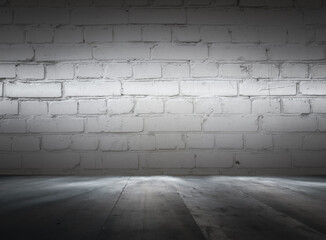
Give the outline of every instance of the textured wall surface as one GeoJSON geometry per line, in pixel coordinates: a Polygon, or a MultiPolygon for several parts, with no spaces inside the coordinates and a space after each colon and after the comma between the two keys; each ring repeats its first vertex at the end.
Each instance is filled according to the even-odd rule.
{"type": "Polygon", "coordinates": [[[140,0],[8,0],[0,0],[0,173],[6,174],[19,173],[71,173],[90,172],[116,174],[126,173],[137,174],[326,174],[326,1],[318,0],[140,0]]]}

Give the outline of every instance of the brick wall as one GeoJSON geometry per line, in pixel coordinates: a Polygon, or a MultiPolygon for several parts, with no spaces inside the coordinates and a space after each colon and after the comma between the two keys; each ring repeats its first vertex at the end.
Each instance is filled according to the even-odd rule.
{"type": "Polygon", "coordinates": [[[90,173],[135,174],[326,174],[326,1],[316,0],[98,0],[0,0],[0,174],[90,173]]]}

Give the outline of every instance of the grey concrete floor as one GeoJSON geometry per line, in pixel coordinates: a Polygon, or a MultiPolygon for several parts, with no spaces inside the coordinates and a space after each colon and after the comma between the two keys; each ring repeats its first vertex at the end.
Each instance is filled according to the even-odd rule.
{"type": "Polygon", "coordinates": [[[326,239],[326,178],[318,177],[221,177],[170,177],[159,176],[155,177],[0,177],[0,238],[5,240],[10,239],[117,239],[180,239],[184,240],[201,239],[251,239],[285,239],[289,240],[312,239],[326,239]]]}

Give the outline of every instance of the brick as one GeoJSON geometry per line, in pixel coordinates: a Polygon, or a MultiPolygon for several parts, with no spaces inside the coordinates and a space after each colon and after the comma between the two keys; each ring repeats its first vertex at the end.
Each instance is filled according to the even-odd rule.
{"type": "Polygon", "coordinates": [[[130,113],[134,107],[134,101],[131,99],[109,99],[107,105],[108,103],[108,113],[111,114],[123,114],[130,113]]]}
{"type": "Polygon", "coordinates": [[[243,147],[243,138],[242,134],[217,134],[215,137],[215,144],[218,149],[242,149],[243,147]]]}
{"type": "Polygon", "coordinates": [[[283,106],[283,112],[285,113],[296,114],[294,113],[301,114],[305,114],[310,113],[310,107],[309,100],[307,99],[284,99],[282,100],[283,106]]]}
{"type": "Polygon", "coordinates": [[[145,128],[147,131],[154,132],[161,132],[174,131],[178,132],[191,131],[201,131],[201,118],[197,117],[151,117],[145,119],[145,128]]]}
{"type": "Polygon", "coordinates": [[[302,136],[298,135],[291,135],[285,134],[287,135],[274,135],[273,138],[274,148],[277,149],[287,150],[288,149],[300,149],[302,146],[302,136]]]}
{"type": "Polygon", "coordinates": [[[138,114],[140,113],[141,114],[159,113],[163,113],[163,101],[160,99],[138,99],[135,106],[134,112],[138,114]]]}
{"type": "Polygon", "coordinates": [[[267,26],[261,26],[259,29],[259,40],[261,43],[285,44],[287,40],[287,32],[285,28],[280,26],[271,26],[265,27],[267,26]]]}
{"type": "Polygon", "coordinates": [[[98,137],[96,136],[87,136],[73,135],[71,139],[71,149],[76,150],[95,150],[98,148],[99,142],[98,137]]]}
{"type": "Polygon", "coordinates": [[[186,63],[169,63],[167,64],[162,64],[162,74],[163,78],[174,78],[172,79],[186,78],[190,76],[190,72],[189,65],[186,63]]]}
{"type": "Polygon", "coordinates": [[[325,158],[326,160],[326,155],[325,151],[317,152],[308,152],[301,151],[293,153],[293,166],[299,168],[324,168],[326,167],[325,158]]]}
{"type": "Polygon", "coordinates": [[[241,11],[237,9],[229,8],[231,9],[208,8],[192,8],[187,10],[187,23],[190,24],[203,24],[224,25],[232,25],[243,24],[244,22],[244,13],[241,11]]]}
{"type": "Polygon", "coordinates": [[[161,9],[139,8],[137,9],[131,9],[129,13],[129,21],[130,23],[155,24],[185,24],[186,22],[186,16],[185,9],[161,9]]]}
{"type": "Polygon", "coordinates": [[[235,82],[227,81],[217,81],[219,82],[213,81],[182,81],[180,87],[181,93],[182,95],[201,96],[233,96],[237,95],[237,85],[235,82]]]}
{"type": "Polygon", "coordinates": [[[86,27],[84,31],[84,39],[86,43],[105,43],[113,41],[113,28],[111,27],[86,27]]]}
{"type": "Polygon", "coordinates": [[[185,147],[185,143],[181,134],[158,134],[157,133],[156,138],[157,149],[165,150],[170,149],[184,149],[185,147]]]}
{"type": "Polygon", "coordinates": [[[52,65],[48,65],[46,68],[47,75],[47,79],[52,80],[60,80],[73,79],[74,77],[74,73],[73,64],[59,63],[60,64],[52,65]]]}
{"type": "Polygon", "coordinates": [[[300,93],[304,95],[326,95],[326,82],[322,81],[310,81],[308,82],[300,82],[300,93]]]}
{"type": "Polygon", "coordinates": [[[216,99],[199,99],[194,102],[195,112],[196,113],[203,113],[207,114],[214,113],[222,113],[222,105],[220,100],[216,99]]]}
{"type": "Polygon", "coordinates": [[[39,2],[38,1],[39,6],[44,6],[59,7],[65,7],[66,5],[66,1],[64,0],[53,1],[51,0],[44,0],[39,2]]]}
{"type": "Polygon", "coordinates": [[[214,142],[214,135],[208,134],[187,134],[186,138],[187,146],[188,148],[193,149],[210,149],[214,148],[215,143],[214,142]]]}
{"type": "Polygon", "coordinates": [[[326,150],[326,135],[305,135],[303,138],[303,149],[308,150],[326,150]]]}
{"type": "Polygon", "coordinates": [[[292,26],[301,25],[303,22],[302,14],[298,11],[291,9],[282,10],[276,9],[251,9],[247,8],[249,9],[245,9],[245,13],[248,25],[272,26],[285,26],[283,25],[292,26]]]}
{"type": "Polygon", "coordinates": [[[46,115],[47,113],[47,108],[48,110],[47,104],[46,102],[34,101],[22,101],[20,104],[20,114],[29,116],[32,115],[46,115]]]}
{"type": "Polygon", "coordinates": [[[146,169],[175,169],[194,168],[195,166],[195,158],[193,153],[185,152],[165,152],[163,153],[152,153],[140,154],[139,156],[140,164],[141,168],[146,169]]]}
{"type": "Polygon", "coordinates": [[[96,163],[96,167],[100,169],[138,169],[138,157],[136,154],[132,153],[123,153],[125,154],[119,153],[113,153],[107,154],[107,153],[103,155],[102,154],[100,159],[97,159],[96,163]]]}
{"type": "Polygon", "coordinates": [[[307,78],[308,76],[308,65],[304,64],[300,64],[296,63],[295,64],[291,63],[283,63],[281,67],[281,76],[284,78],[307,78]]]}
{"type": "Polygon", "coordinates": [[[33,47],[25,46],[11,46],[9,47],[0,47],[0,61],[27,61],[32,60],[32,59],[34,56],[34,52],[32,48],[33,47]]]}
{"type": "Polygon", "coordinates": [[[61,61],[78,60],[88,60],[92,58],[92,54],[91,47],[89,46],[68,46],[64,45],[60,46],[50,45],[52,46],[42,46],[36,47],[35,53],[35,57],[37,61],[58,61],[63,60],[61,61]]]}
{"type": "Polygon", "coordinates": [[[137,135],[129,137],[128,141],[128,145],[130,150],[144,150],[146,151],[151,150],[155,150],[156,146],[156,141],[155,136],[147,135],[137,135]]]}
{"type": "Polygon", "coordinates": [[[33,6],[37,6],[38,4],[37,0],[10,0],[10,5],[13,6],[25,6],[25,7],[29,6],[29,7],[33,6]]]}
{"type": "Polygon", "coordinates": [[[77,78],[101,78],[103,74],[103,66],[97,63],[86,63],[84,64],[80,64],[77,66],[76,75],[77,78]]]}
{"type": "Polygon", "coordinates": [[[311,29],[308,29],[296,27],[292,27],[287,29],[287,43],[293,44],[297,44],[299,43],[303,44],[307,44],[315,41],[315,31],[311,29]]]}
{"type": "Polygon", "coordinates": [[[258,120],[257,116],[249,115],[236,115],[234,116],[230,116],[224,117],[226,116],[216,117],[209,117],[203,124],[203,129],[205,132],[216,131],[221,132],[230,131],[257,131],[258,129],[258,120]]]}
{"type": "Polygon", "coordinates": [[[265,1],[257,0],[240,0],[239,2],[239,6],[244,7],[260,7],[265,6],[265,1]]]}
{"type": "Polygon", "coordinates": [[[171,44],[163,43],[156,46],[152,49],[152,58],[155,60],[200,60],[205,59],[208,57],[208,53],[207,46],[201,44],[193,45],[189,45],[171,44]]]}
{"type": "Polygon", "coordinates": [[[83,132],[84,128],[84,123],[83,119],[77,118],[65,118],[47,119],[43,118],[41,119],[31,119],[27,121],[27,124],[29,132],[36,133],[63,133],[67,132],[71,133],[76,132],[83,132]]]}
{"type": "Polygon", "coordinates": [[[222,105],[223,113],[227,114],[234,113],[250,113],[251,111],[251,103],[250,99],[242,98],[225,98],[221,100],[222,105]]]}
{"type": "Polygon", "coordinates": [[[100,149],[103,151],[125,151],[129,148],[128,147],[127,137],[119,135],[115,136],[111,136],[102,136],[100,140],[100,149]]]}
{"type": "Polygon", "coordinates": [[[26,123],[24,119],[1,119],[0,122],[0,133],[7,133],[11,134],[16,133],[25,133],[26,131],[26,123]]]}
{"type": "Polygon", "coordinates": [[[104,100],[80,100],[79,103],[79,114],[101,114],[106,113],[107,109],[106,101],[104,100]]]}
{"type": "Polygon", "coordinates": [[[178,6],[182,5],[182,0],[167,0],[163,1],[159,0],[154,0],[153,5],[156,6],[178,6]]]}
{"type": "Polygon", "coordinates": [[[278,99],[268,98],[265,98],[261,99],[254,99],[252,102],[252,113],[257,114],[273,114],[280,113],[281,109],[280,104],[280,100],[278,99]]]}
{"type": "Polygon", "coordinates": [[[12,137],[6,136],[0,136],[0,151],[11,151],[12,149],[12,137]]]}
{"type": "Polygon", "coordinates": [[[266,50],[264,47],[258,46],[242,46],[224,45],[225,46],[214,44],[210,47],[209,52],[209,57],[215,60],[227,61],[231,61],[256,60],[256,61],[261,60],[267,60],[266,50]]]}
{"type": "Polygon", "coordinates": [[[72,115],[77,114],[77,102],[75,101],[70,101],[69,100],[65,101],[51,102],[49,104],[49,113],[55,115],[72,115]]]}
{"type": "Polygon", "coordinates": [[[271,168],[291,168],[292,166],[290,153],[285,152],[283,153],[242,153],[236,154],[236,159],[239,163],[238,167],[241,168],[258,168],[262,169],[271,168]]]}
{"type": "Polygon", "coordinates": [[[16,76],[16,69],[14,64],[1,64],[0,67],[0,78],[15,78],[16,76]]]}
{"type": "Polygon", "coordinates": [[[20,155],[14,154],[0,154],[0,168],[1,170],[6,169],[20,169],[21,167],[21,160],[20,155]]]}
{"type": "Polygon", "coordinates": [[[293,7],[293,0],[264,0],[266,1],[266,5],[269,7],[293,7]]]}
{"type": "Polygon", "coordinates": [[[190,100],[176,99],[170,99],[172,100],[167,100],[165,104],[165,109],[166,113],[177,114],[185,114],[192,113],[193,111],[193,105],[191,101],[190,100]]]}
{"type": "Polygon", "coordinates": [[[309,100],[311,101],[312,112],[315,113],[326,113],[326,99],[322,98],[316,98],[318,99],[313,99],[309,100]]]}
{"type": "Polygon", "coordinates": [[[249,78],[250,70],[250,66],[246,64],[221,64],[219,67],[219,76],[223,78],[249,78]]]}
{"type": "Polygon", "coordinates": [[[196,152],[196,168],[231,168],[233,165],[233,153],[227,152],[196,152]]]}
{"type": "Polygon", "coordinates": [[[120,95],[121,90],[121,86],[119,82],[66,82],[64,86],[65,88],[65,96],[87,96],[92,97],[99,96],[103,96],[120,95]]]}
{"type": "Polygon", "coordinates": [[[246,134],[245,137],[245,145],[246,149],[252,149],[265,150],[272,149],[273,145],[273,142],[272,135],[260,134],[246,134]]]}
{"type": "Polygon", "coordinates": [[[123,6],[123,2],[124,4],[123,0],[113,0],[109,1],[103,0],[94,0],[93,2],[95,3],[92,3],[96,6],[106,6],[115,7],[119,7],[123,6]]]}
{"type": "Polygon", "coordinates": [[[89,118],[87,122],[87,128],[88,132],[117,132],[115,133],[122,132],[142,132],[143,130],[143,119],[139,117],[125,117],[115,116],[111,117],[105,116],[101,116],[97,118],[89,118]]]}
{"type": "Polygon", "coordinates": [[[116,78],[128,78],[132,77],[132,69],[131,64],[127,63],[113,63],[108,65],[107,70],[106,76],[113,79],[116,78]]]}
{"type": "Polygon", "coordinates": [[[318,42],[322,42],[326,41],[326,28],[319,28],[317,29],[316,30],[316,41],[318,42]]]}
{"type": "Polygon", "coordinates": [[[69,9],[63,8],[46,8],[43,7],[39,8],[19,8],[15,9],[14,22],[17,24],[54,24],[52,25],[59,24],[69,24],[69,9]]]}
{"type": "Polygon", "coordinates": [[[13,138],[12,147],[13,151],[18,152],[20,151],[27,152],[39,151],[40,149],[40,139],[39,137],[25,136],[21,136],[19,137],[15,137],[13,138]]]}
{"type": "Polygon", "coordinates": [[[179,93],[179,87],[178,82],[174,81],[165,82],[165,81],[143,82],[134,82],[130,81],[132,82],[124,82],[123,85],[123,90],[125,95],[142,95],[163,96],[171,96],[178,95],[179,93]]]}
{"type": "Polygon", "coordinates": [[[17,77],[21,79],[44,79],[45,74],[43,65],[18,65],[17,68],[17,77]]]}
{"type": "Polygon", "coordinates": [[[240,95],[247,96],[282,96],[286,95],[290,96],[292,95],[296,95],[296,84],[295,82],[285,81],[280,82],[274,81],[270,82],[266,81],[245,81],[247,82],[240,83],[239,90],[240,95]]]}
{"type": "Polygon", "coordinates": [[[202,6],[200,5],[206,6],[210,4],[210,1],[208,0],[185,0],[184,4],[186,5],[184,6],[202,6]]]}
{"type": "Polygon", "coordinates": [[[279,71],[278,67],[274,64],[266,64],[254,63],[256,64],[252,64],[251,70],[251,74],[252,78],[258,78],[256,79],[267,78],[271,78],[273,79],[278,78],[279,72],[279,71]]]}
{"type": "Polygon", "coordinates": [[[23,157],[22,161],[22,165],[24,169],[29,169],[29,168],[46,170],[50,171],[59,170],[78,170],[78,167],[80,163],[80,158],[79,153],[73,152],[66,152],[50,153],[46,152],[44,153],[24,154],[23,157]]]}
{"type": "Polygon", "coordinates": [[[1,44],[5,43],[10,44],[16,43],[15,44],[24,42],[24,31],[25,30],[14,27],[1,27],[0,30],[1,33],[0,38],[0,42],[1,44]]]}
{"type": "Polygon", "coordinates": [[[318,65],[313,65],[311,68],[311,77],[314,78],[319,78],[326,79],[326,64],[322,65],[323,64],[316,64],[318,65]]]}
{"type": "Polygon", "coordinates": [[[317,130],[317,122],[315,117],[310,117],[288,116],[265,116],[262,120],[262,124],[263,130],[270,132],[306,132],[313,131],[317,130]]]}
{"type": "Polygon", "coordinates": [[[133,75],[135,79],[141,79],[156,78],[160,78],[162,75],[161,67],[160,63],[140,63],[142,64],[137,64],[133,66],[133,75]]]}
{"type": "Polygon", "coordinates": [[[126,0],[126,2],[124,4],[128,6],[145,6],[149,5],[149,0],[126,0]]]}
{"type": "Polygon", "coordinates": [[[91,6],[92,2],[92,0],[68,0],[67,2],[68,6],[76,7],[79,6],[91,6]]]}
{"type": "Polygon", "coordinates": [[[199,42],[201,38],[200,37],[199,28],[196,26],[186,26],[182,27],[174,27],[172,30],[172,41],[177,42],[199,42]]]}
{"type": "Polygon", "coordinates": [[[9,97],[20,97],[33,98],[37,97],[40,98],[50,98],[61,97],[61,84],[59,83],[31,83],[33,84],[23,83],[11,84],[7,83],[5,89],[5,95],[9,97]]]}
{"type": "Polygon", "coordinates": [[[238,5],[237,0],[215,0],[212,2],[213,6],[219,6],[217,7],[226,6],[236,6],[238,5]]]}
{"type": "Polygon", "coordinates": [[[240,27],[242,28],[236,27],[238,28],[232,28],[231,30],[232,34],[232,42],[237,43],[257,43],[259,40],[258,35],[258,31],[256,28],[240,27]]]}
{"type": "Polygon", "coordinates": [[[191,69],[192,77],[217,77],[218,73],[218,67],[216,63],[212,63],[206,62],[208,63],[196,63],[191,66],[191,69]]]}
{"type": "Polygon", "coordinates": [[[83,30],[78,28],[58,28],[60,29],[55,29],[54,42],[57,43],[82,43],[83,41],[83,30]]]}
{"type": "Polygon", "coordinates": [[[9,24],[12,22],[12,18],[13,12],[12,14],[12,9],[8,8],[0,8],[0,24],[9,24]]]}
{"type": "Polygon", "coordinates": [[[26,39],[27,43],[50,43],[53,41],[54,33],[53,29],[47,28],[36,28],[32,29],[28,29],[26,32],[26,39]]]}
{"type": "Polygon", "coordinates": [[[141,28],[138,26],[130,25],[127,25],[123,26],[118,26],[114,27],[114,41],[119,42],[126,42],[141,41],[141,28]]]}
{"type": "Polygon", "coordinates": [[[42,148],[46,150],[53,151],[61,150],[65,150],[69,148],[71,144],[71,137],[68,135],[46,135],[42,137],[42,148]]]}
{"type": "Polygon", "coordinates": [[[319,117],[318,120],[318,129],[321,131],[326,131],[326,118],[324,117],[319,117]]]}
{"type": "Polygon", "coordinates": [[[313,25],[317,24],[318,25],[322,24],[326,24],[326,20],[324,16],[325,16],[325,9],[321,8],[319,9],[310,9],[312,10],[305,9],[304,12],[304,23],[309,25],[313,25]]]}
{"type": "Polygon", "coordinates": [[[142,40],[146,42],[170,42],[171,40],[171,30],[169,27],[159,26],[144,26],[142,30],[142,40]]]}
{"type": "Polygon", "coordinates": [[[297,0],[296,2],[296,6],[299,7],[322,7],[323,1],[323,0],[297,0]]]}
{"type": "Polygon", "coordinates": [[[128,22],[128,12],[121,9],[106,8],[104,7],[100,8],[96,8],[88,7],[86,8],[77,8],[72,10],[71,17],[71,23],[74,25],[96,25],[117,24],[124,24],[128,22]]]}
{"type": "Polygon", "coordinates": [[[1,101],[0,102],[0,115],[11,115],[18,114],[18,101],[8,100],[3,100],[1,101]]]}
{"type": "Polygon", "coordinates": [[[204,42],[211,43],[226,43],[231,42],[231,35],[228,29],[214,26],[202,26],[200,29],[201,40],[204,42]]]}
{"type": "Polygon", "coordinates": [[[288,46],[284,46],[272,47],[269,51],[269,60],[292,60],[296,61],[311,60],[320,60],[325,58],[324,51],[323,53],[323,48],[319,46],[300,46],[286,45],[288,46]]]}
{"type": "Polygon", "coordinates": [[[95,47],[93,51],[93,55],[95,59],[100,60],[118,60],[122,59],[126,60],[130,59],[149,59],[150,55],[150,47],[146,45],[140,44],[133,44],[115,43],[117,44],[112,44],[95,47]]]}

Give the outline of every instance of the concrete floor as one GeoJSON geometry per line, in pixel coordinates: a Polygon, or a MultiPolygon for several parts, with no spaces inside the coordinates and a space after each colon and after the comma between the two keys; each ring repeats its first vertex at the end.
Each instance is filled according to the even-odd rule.
{"type": "Polygon", "coordinates": [[[61,239],[131,239],[135,240],[142,239],[180,239],[184,240],[201,239],[260,239],[296,239],[326,239],[326,178],[310,177],[273,178],[265,177],[0,177],[0,238],[5,240],[14,239],[61,239]]]}

